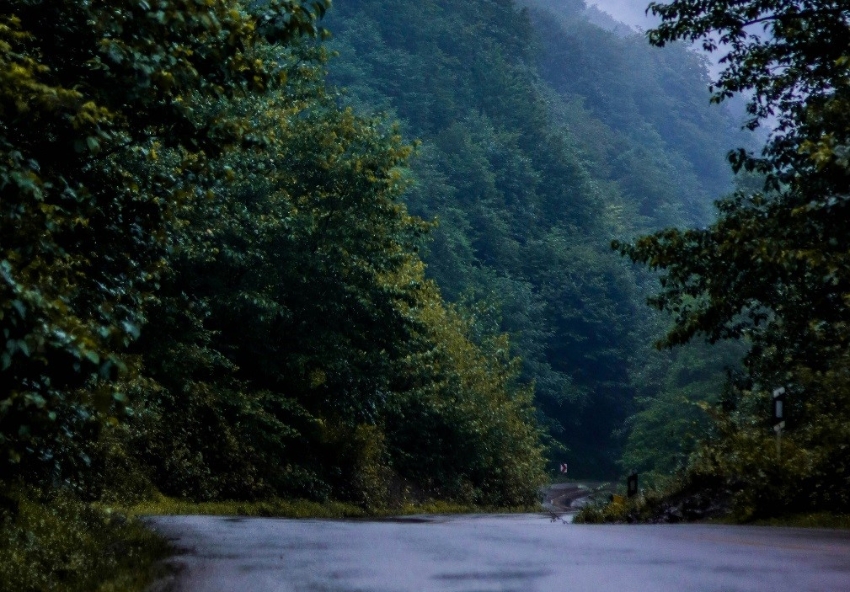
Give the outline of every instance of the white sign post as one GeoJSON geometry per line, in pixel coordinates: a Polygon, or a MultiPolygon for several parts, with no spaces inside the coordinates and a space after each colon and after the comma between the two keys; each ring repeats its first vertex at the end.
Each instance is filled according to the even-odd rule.
{"type": "Polygon", "coordinates": [[[561,465],[560,463],[560,471],[562,474],[566,474],[568,470],[568,466],[566,463],[562,463],[561,465]]]}

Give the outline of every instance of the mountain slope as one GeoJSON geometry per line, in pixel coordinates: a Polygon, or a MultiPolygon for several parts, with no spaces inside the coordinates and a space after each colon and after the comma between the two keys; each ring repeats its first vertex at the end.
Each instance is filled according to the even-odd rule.
{"type": "MultiPolygon", "coordinates": [[[[645,280],[609,251],[609,240],[672,224],[707,222],[711,197],[731,186],[720,146],[731,144],[734,127],[722,113],[707,106],[704,63],[682,48],[673,48],[663,56],[642,48],[641,40],[607,31],[587,21],[581,3],[555,5],[556,14],[534,7],[526,10],[507,0],[454,3],[436,0],[359,0],[337,4],[327,21],[338,56],[330,65],[331,80],[347,90],[342,100],[362,111],[384,111],[400,119],[406,136],[422,140],[413,168],[415,185],[405,198],[413,213],[440,221],[426,257],[429,273],[452,302],[473,303],[468,311],[484,332],[509,331],[516,353],[523,358],[523,380],[535,384],[538,407],[555,440],[568,448],[573,467],[581,474],[613,474],[619,453],[618,438],[612,434],[634,410],[633,398],[654,388],[642,380],[657,322],[643,305],[645,280]]],[[[655,360],[664,373],[665,358],[655,360]]]]}

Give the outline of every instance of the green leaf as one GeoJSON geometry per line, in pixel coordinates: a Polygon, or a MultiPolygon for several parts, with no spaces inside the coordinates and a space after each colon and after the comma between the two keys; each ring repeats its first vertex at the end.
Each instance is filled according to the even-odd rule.
{"type": "Polygon", "coordinates": [[[139,326],[129,321],[123,321],[122,326],[127,333],[133,337],[133,339],[138,339],[140,335],[141,331],[139,326]]]}
{"type": "Polygon", "coordinates": [[[22,319],[26,317],[26,308],[23,302],[17,299],[11,301],[12,307],[17,311],[19,315],[22,319]]]}

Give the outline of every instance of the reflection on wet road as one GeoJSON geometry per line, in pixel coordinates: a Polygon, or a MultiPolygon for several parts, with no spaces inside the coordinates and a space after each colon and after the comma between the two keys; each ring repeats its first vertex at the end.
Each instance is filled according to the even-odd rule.
{"type": "Polygon", "coordinates": [[[174,560],[180,569],[175,587],[178,592],[515,592],[833,592],[850,592],[850,531],[841,531],[695,525],[621,526],[581,526],[551,521],[547,515],[433,517],[392,521],[347,521],[227,518],[215,517],[160,517],[149,519],[156,528],[173,539],[183,553],[174,560]]]}

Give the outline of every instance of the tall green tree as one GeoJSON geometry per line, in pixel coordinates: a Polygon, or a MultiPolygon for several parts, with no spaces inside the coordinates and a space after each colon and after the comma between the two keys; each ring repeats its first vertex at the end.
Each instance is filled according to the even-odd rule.
{"type": "Polygon", "coordinates": [[[4,344],[0,353],[0,472],[56,480],[88,461],[73,442],[89,438],[101,422],[121,412],[127,395],[116,388],[115,377],[133,369],[123,353],[145,323],[145,307],[164,267],[164,256],[176,236],[168,227],[172,209],[219,174],[208,166],[210,157],[243,140],[246,129],[225,125],[214,118],[203,121],[192,118],[192,104],[202,99],[264,90],[277,69],[254,56],[252,49],[266,38],[285,40],[302,33],[316,33],[316,21],[329,5],[325,0],[275,0],[248,11],[235,0],[112,0],[105,2],[10,0],[0,8],[0,317],[4,344]],[[166,167],[149,166],[166,146],[179,156],[166,167]]]}
{"type": "MultiPolygon", "coordinates": [[[[284,73],[266,96],[222,98],[196,107],[197,118],[215,117],[251,129],[252,144],[222,155],[216,163],[227,175],[209,186],[209,191],[178,212],[181,245],[151,311],[152,320],[136,347],[144,375],[129,385],[140,403],[123,434],[125,452],[148,470],[157,488],[166,494],[197,499],[291,496],[344,499],[371,506],[403,501],[409,494],[503,505],[530,503],[541,476],[538,435],[527,390],[516,387],[505,337],[487,336],[479,346],[469,338],[470,326],[444,304],[437,288],[424,278],[418,251],[429,225],[409,214],[401,199],[411,180],[406,166],[413,148],[403,142],[397,128],[382,118],[360,116],[337,105],[337,95],[324,84],[324,49],[301,45],[296,48],[269,46],[263,55],[284,73]]],[[[160,161],[175,160],[172,150],[163,150],[160,161]]],[[[121,459],[107,454],[105,465],[121,459]]]]}
{"type": "Polygon", "coordinates": [[[729,156],[735,169],[755,170],[767,179],[762,191],[741,192],[718,202],[719,220],[704,230],[667,230],[620,247],[624,254],[662,272],[661,291],[652,301],[658,307],[672,312],[676,323],[662,343],[675,346],[703,333],[711,340],[746,338],[753,345],[746,359],[747,377],[726,395],[718,417],[716,438],[696,458],[692,471],[717,475],[740,490],[740,508],[746,512],[780,512],[792,507],[847,509],[850,473],[845,454],[850,443],[847,368],[850,268],[848,140],[850,136],[847,113],[850,96],[847,49],[850,38],[850,9],[843,2],[791,2],[781,0],[739,2],[678,0],[667,5],[653,4],[649,7],[663,22],[648,37],[657,46],[678,39],[701,41],[705,50],[721,52],[724,68],[713,87],[715,102],[743,92],[749,94],[750,128],[767,123],[775,127],[761,155],[739,150],[729,156]],[[781,458],[776,454],[769,417],[771,392],[781,386],[787,391],[788,419],[781,458]]]}

